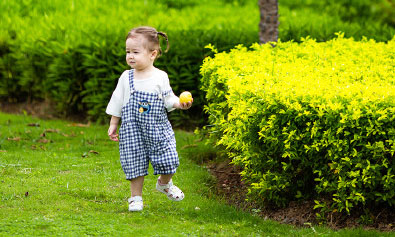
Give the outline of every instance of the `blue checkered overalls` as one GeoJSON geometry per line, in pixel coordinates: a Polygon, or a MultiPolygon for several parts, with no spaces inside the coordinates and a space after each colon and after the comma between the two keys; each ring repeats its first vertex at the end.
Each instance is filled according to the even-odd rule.
{"type": "Polygon", "coordinates": [[[122,123],[119,132],[119,140],[120,159],[122,167],[127,179],[132,179],[140,176],[144,176],[148,174],[149,160],[154,168],[154,174],[168,174],[175,173],[179,163],[178,155],[176,149],[176,142],[174,133],[171,125],[167,117],[167,113],[165,109],[163,98],[172,92],[170,91],[160,94],[144,92],[135,90],[134,85],[133,75],[134,69],[129,71],[130,98],[128,103],[122,109],[122,123]]]}

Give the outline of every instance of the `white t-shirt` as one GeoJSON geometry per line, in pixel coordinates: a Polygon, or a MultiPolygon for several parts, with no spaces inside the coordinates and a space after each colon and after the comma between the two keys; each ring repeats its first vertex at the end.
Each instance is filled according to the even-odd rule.
{"type": "MultiPolygon", "coordinates": [[[[167,73],[161,70],[157,69],[151,78],[143,79],[134,79],[134,86],[135,90],[147,92],[152,93],[162,94],[164,92],[171,90],[170,94],[163,98],[165,106],[168,112],[174,110],[173,105],[180,100],[172,91],[167,73]]],[[[107,107],[106,112],[107,114],[118,117],[122,117],[121,116],[122,107],[128,103],[130,96],[129,74],[129,70],[125,70],[122,74],[118,81],[116,88],[113,93],[110,101],[107,107]]]]}

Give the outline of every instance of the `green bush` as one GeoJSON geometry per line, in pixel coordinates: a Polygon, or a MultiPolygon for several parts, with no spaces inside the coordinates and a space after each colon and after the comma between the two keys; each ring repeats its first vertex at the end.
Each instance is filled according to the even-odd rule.
{"type": "MultiPolygon", "coordinates": [[[[0,50],[0,99],[9,101],[46,100],[56,103],[56,112],[63,115],[80,113],[95,121],[103,121],[109,119],[104,111],[119,76],[128,67],[124,61],[124,45],[125,35],[131,27],[139,25],[151,25],[167,33],[170,41],[170,51],[157,61],[156,66],[168,72],[171,83],[176,95],[185,90],[191,91],[195,99],[194,106],[187,113],[178,111],[170,113],[170,117],[176,126],[200,125],[205,122],[202,110],[204,103],[204,93],[200,92],[199,69],[204,58],[212,54],[203,47],[210,43],[223,52],[241,43],[248,45],[258,41],[258,31],[259,13],[256,1],[221,1],[160,1],[156,0],[142,1],[120,1],[116,6],[110,1],[84,1],[62,0],[48,1],[26,0],[24,1],[1,1],[0,50]]],[[[341,18],[331,13],[321,14],[314,12],[312,7],[292,9],[280,1],[280,39],[299,41],[300,37],[310,35],[320,41],[324,41],[333,38],[333,33],[341,30],[358,39],[365,35],[380,41],[388,41],[395,33],[394,29],[378,22],[354,23],[343,22],[341,18]]]]}
{"type": "Polygon", "coordinates": [[[22,71],[21,66],[17,62],[16,57],[15,59],[15,54],[11,53],[9,42],[3,39],[0,39],[0,83],[1,81],[0,88],[0,98],[3,100],[9,100],[6,102],[16,102],[15,100],[18,98],[26,98],[26,97],[20,87],[17,83],[17,79],[19,78],[22,71]]]}
{"type": "Polygon", "coordinates": [[[319,1],[311,0],[280,0],[279,3],[280,7],[286,7],[290,9],[308,8],[315,11],[319,8],[319,12],[331,13],[329,14],[339,16],[340,19],[345,22],[364,22],[368,21],[371,23],[377,22],[381,24],[387,24],[393,27],[395,26],[395,15],[393,14],[395,10],[395,1],[379,0],[336,0],[338,1],[324,0],[319,1]]]}
{"type": "Polygon", "coordinates": [[[280,42],[274,47],[267,45],[254,45],[249,52],[244,46],[238,46],[229,53],[217,53],[215,57],[206,59],[201,69],[202,79],[202,90],[206,92],[207,105],[205,109],[208,114],[211,126],[207,128],[211,138],[217,145],[224,146],[235,163],[243,167],[242,175],[248,184],[251,198],[262,203],[283,206],[292,200],[312,198],[317,199],[317,208],[348,213],[361,207],[366,208],[382,205],[391,206],[395,204],[395,72],[394,58],[395,38],[387,43],[379,43],[365,39],[360,42],[344,38],[341,33],[339,38],[321,44],[311,39],[303,39],[301,44],[290,42],[280,42]]]}
{"type": "Polygon", "coordinates": [[[199,69],[202,61],[210,52],[204,51],[204,46],[211,42],[221,49],[226,50],[241,41],[251,44],[257,40],[257,31],[244,33],[239,29],[242,9],[236,9],[229,5],[222,8],[222,16],[217,17],[216,21],[211,20],[217,13],[218,3],[212,3],[202,7],[209,2],[200,1],[188,6],[192,2],[185,1],[184,5],[177,1],[157,2],[153,5],[142,2],[132,3],[125,1],[125,8],[117,9],[106,7],[109,3],[100,4],[95,1],[85,5],[72,1],[59,1],[54,3],[53,7],[46,9],[48,3],[31,1],[30,3],[35,3],[29,11],[24,10],[29,1],[21,3],[14,2],[0,3],[5,12],[2,16],[6,23],[0,27],[5,36],[1,48],[1,75],[0,98],[14,101],[35,100],[49,100],[55,102],[58,113],[65,114],[82,113],[88,115],[90,120],[103,121],[109,117],[103,112],[121,73],[127,69],[124,54],[124,45],[125,35],[132,26],[148,24],[154,26],[170,35],[170,51],[158,60],[156,66],[168,72],[174,91],[178,94],[185,90],[191,91],[195,98],[195,105],[189,113],[171,112],[171,117],[177,125],[185,124],[185,119],[196,125],[203,122],[202,112],[203,102],[199,89],[199,69]],[[179,10],[175,3],[182,5],[183,10],[179,10]],[[128,21],[129,15],[133,15],[133,22],[128,21]],[[235,26],[223,28],[227,23],[235,26]],[[235,16],[229,20],[225,15],[235,16]],[[81,22],[76,25],[75,17],[81,22]],[[63,10],[57,12],[56,6],[63,10]],[[190,120],[191,115],[197,119],[190,120]]]}
{"type": "Polygon", "coordinates": [[[370,38],[380,41],[389,41],[395,34],[395,28],[381,22],[373,20],[347,21],[342,20],[341,17],[332,11],[325,12],[318,12],[314,9],[309,8],[295,9],[283,7],[279,9],[280,15],[279,38],[283,41],[288,41],[292,40],[299,43],[302,37],[310,36],[318,41],[326,41],[332,39],[335,33],[340,31],[345,33],[345,37],[352,37],[357,40],[361,40],[364,36],[370,38]]]}

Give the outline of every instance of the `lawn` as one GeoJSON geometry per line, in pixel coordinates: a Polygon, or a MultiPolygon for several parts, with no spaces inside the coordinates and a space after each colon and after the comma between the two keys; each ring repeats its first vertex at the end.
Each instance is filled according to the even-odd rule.
{"type": "Polygon", "coordinates": [[[263,219],[225,204],[221,197],[216,196],[213,186],[214,181],[205,168],[188,158],[188,146],[198,143],[193,133],[177,130],[176,136],[181,165],[173,181],[184,191],[186,198],[178,203],[169,201],[165,196],[155,190],[156,176],[152,175],[152,167],[145,181],[143,195],[145,207],[142,212],[134,213],[128,212],[127,199],[130,195],[128,182],[124,180],[124,175],[120,166],[117,143],[110,141],[106,135],[107,126],[81,124],[57,120],[44,120],[23,115],[0,114],[0,236],[29,235],[67,235],[154,236],[391,236],[391,233],[383,233],[359,229],[334,231],[324,227],[314,227],[298,228],[263,219]]]}

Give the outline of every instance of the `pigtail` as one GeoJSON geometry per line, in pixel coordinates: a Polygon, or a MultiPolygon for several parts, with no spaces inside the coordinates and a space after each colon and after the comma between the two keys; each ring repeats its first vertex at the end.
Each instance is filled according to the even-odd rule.
{"type": "Polygon", "coordinates": [[[160,43],[159,36],[162,36],[166,41],[167,46],[165,52],[168,52],[169,48],[169,44],[168,37],[165,32],[158,32],[155,28],[147,26],[143,26],[131,29],[127,35],[126,40],[129,38],[136,37],[136,35],[140,35],[144,36],[148,43],[144,46],[151,51],[156,50],[158,51],[157,58],[161,56],[162,54],[162,50],[160,46],[160,43]]]}
{"type": "Polygon", "coordinates": [[[168,52],[169,48],[169,44],[168,37],[164,32],[157,32],[158,36],[160,35],[161,36],[166,40],[167,47],[166,48],[165,53],[168,52]]]}

